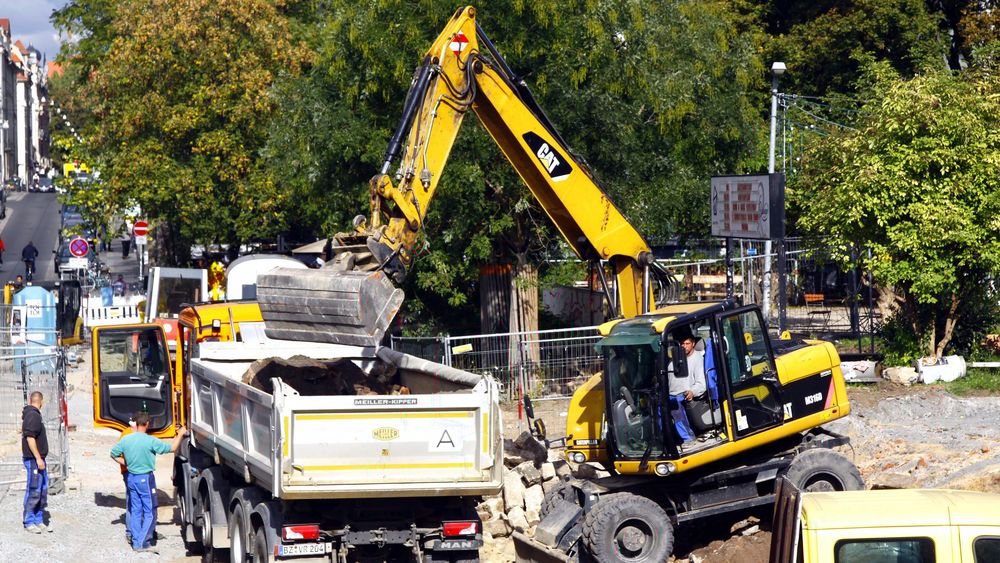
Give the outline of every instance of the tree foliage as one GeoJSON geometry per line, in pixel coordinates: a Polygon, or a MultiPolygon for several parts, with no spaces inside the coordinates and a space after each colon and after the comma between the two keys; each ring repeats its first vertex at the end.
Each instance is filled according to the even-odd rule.
{"type": "Polygon", "coordinates": [[[264,0],[76,0],[56,15],[56,22],[83,35],[66,57],[77,70],[80,104],[88,107],[92,117],[86,130],[90,163],[102,169],[104,197],[118,203],[138,201],[147,217],[162,224],[160,241],[167,244],[172,260],[183,260],[191,242],[236,243],[276,232],[284,227],[283,204],[287,196],[258,158],[276,102],[269,93],[280,72],[294,75],[310,53],[292,43],[287,22],[277,4],[264,0]]]}
{"type": "Polygon", "coordinates": [[[942,355],[958,320],[986,302],[984,281],[1000,270],[1000,179],[995,172],[1000,159],[1000,131],[994,126],[1000,113],[1000,85],[995,74],[974,69],[959,73],[936,71],[903,80],[887,63],[870,66],[864,80],[871,85],[858,128],[816,144],[807,153],[802,172],[793,183],[792,200],[802,208],[799,226],[845,248],[850,246],[870,248],[873,255],[867,264],[881,284],[896,287],[902,312],[914,333],[926,339],[928,353],[942,355]]]}

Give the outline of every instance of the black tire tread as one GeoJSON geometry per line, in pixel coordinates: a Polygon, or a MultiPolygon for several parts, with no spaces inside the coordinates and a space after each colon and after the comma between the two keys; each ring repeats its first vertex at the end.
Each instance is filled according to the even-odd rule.
{"type": "Polygon", "coordinates": [[[857,467],[843,454],[827,448],[813,448],[800,453],[794,458],[785,475],[789,480],[802,490],[806,490],[806,484],[812,478],[823,474],[832,475],[840,481],[844,490],[865,490],[865,483],[857,467]]]}
{"type": "Polygon", "coordinates": [[[262,528],[255,530],[253,548],[252,550],[254,563],[267,563],[270,559],[270,555],[268,552],[266,533],[262,528]]]}
{"type": "Polygon", "coordinates": [[[230,556],[229,561],[248,561],[246,553],[250,548],[245,540],[247,534],[246,531],[247,520],[241,503],[234,504],[228,523],[230,539],[233,546],[232,538],[238,534],[244,538],[241,544],[245,551],[241,558],[235,549],[230,549],[230,556]]]}
{"type": "Polygon", "coordinates": [[[604,537],[601,533],[617,529],[616,519],[625,514],[642,513],[653,522],[660,521],[662,525],[656,528],[661,534],[661,544],[664,548],[650,554],[645,560],[651,563],[657,563],[668,560],[672,553],[674,538],[673,527],[668,515],[661,506],[651,499],[630,493],[622,493],[609,494],[602,496],[595,507],[585,515],[583,526],[583,541],[592,558],[599,563],[615,563],[618,559],[613,546],[607,543],[608,537],[604,537]]]}
{"type": "Polygon", "coordinates": [[[544,495],[540,510],[540,518],[544,519],[547,514],[551,512],[553,508],[558,501],[568,501],[573,502],[572,494],[572,487],[569,482],[561,481],[544,495]]]}

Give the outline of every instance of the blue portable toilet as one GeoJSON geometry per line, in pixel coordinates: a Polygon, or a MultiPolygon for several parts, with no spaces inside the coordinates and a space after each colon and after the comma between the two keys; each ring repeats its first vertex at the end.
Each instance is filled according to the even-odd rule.
{"type": "Polygon", "coordinates": [[[23,338],[17,338],[21,335],[12,334],[12,342],[23,343],[28,346],[56,346],[56,316],[55,296],[49,291],[39,286],[27,286],[13,296],[14,314],[11,321],[12,332],[17,331],[23,334],[23,338]]]}
{"type": "Polygon", "coordinates": [[[9,329],[13,352],[15,373],[20,373],[25,392],[37,379],[53,372],[51,357],[57,344],[56,331],[56,311],[54,295],[43,288],[35,286],[28,286],[13,296],[9,329]]]}

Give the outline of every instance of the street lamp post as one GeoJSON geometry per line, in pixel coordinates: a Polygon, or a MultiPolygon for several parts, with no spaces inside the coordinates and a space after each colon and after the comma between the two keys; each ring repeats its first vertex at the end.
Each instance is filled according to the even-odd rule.
{"type": "MultiPolygon", "coordinates": [[[[775,150],[780,76],[784,74],[787,68],[783,62],[774,62],[771,67],[772,82],[771,87],[771,102],[768,173],[775,174],[775,150]]],[[[779,332],[784,331],[786,327],[787,282],[785,247],[783,239],[777,239],[778,250],[778,282],[779,332]]],[[[769,257],[765,260],[764,297],[764,311],[770,313],[770,250],[771,243],[770,238],[766,243],[765,253],[769,257]]]]}

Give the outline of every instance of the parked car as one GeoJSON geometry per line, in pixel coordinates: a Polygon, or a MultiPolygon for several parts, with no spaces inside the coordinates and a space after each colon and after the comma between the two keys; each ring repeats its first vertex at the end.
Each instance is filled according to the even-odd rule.
{"type": "Polygon", "coordinates": [[[37,191],[43,193],[49,193],[57,191],[53,182],[50,178],[44,177],[40,178],[37,187],[37,191]]]}

